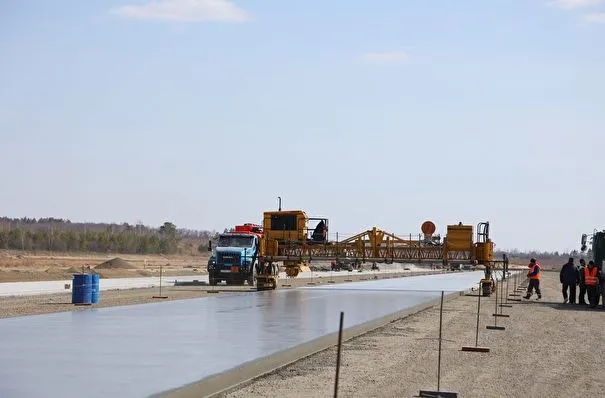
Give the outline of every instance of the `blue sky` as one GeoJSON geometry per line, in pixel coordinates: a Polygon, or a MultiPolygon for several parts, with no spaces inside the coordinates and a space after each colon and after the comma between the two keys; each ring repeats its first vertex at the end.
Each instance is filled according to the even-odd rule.
{"type": "Polygon", "coordinates": [[[79,221],[143,222],[155,226],[169,219],[180,227],[220,230],[241,222],[260,222],[263,211],[277,208],[277,196],[282,196],[284,208],[306,210],[309,215],[329,217],[332,233],[353,234],[375,226],[399,234],[418,233],[423,220],[431,219],[443,234],[448,223],[489,221],[496,248],[578,249],[580,233],[605,228],[603,148],[605,144],[605,0],[357,1],[178,0],[44,1],[20,0],[0,4],[0,132],[2,140],[0,209],[4,216],[63,217],[79,221]]]}

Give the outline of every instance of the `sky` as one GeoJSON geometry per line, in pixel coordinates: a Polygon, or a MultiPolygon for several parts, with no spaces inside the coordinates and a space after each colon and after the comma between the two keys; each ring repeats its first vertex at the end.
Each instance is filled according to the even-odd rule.
{"type": "Polygon", "coordinates": [[[218,230],[245,222],[262,222],[262,212],[277,209],[279,195],[284,209],[303,209],[309,216],[328,217],[331,235],[347,236],[375,227],[400,235],[417,234],[423,221],[433,220],[442,236],[448,224],[490,222],[490,234],[498,249],[579,250],[580,234],[605,228],[605,195],[603,155],[605,144],[605,0],[470,0],[448,1],[422,0],[288,0],[155,0],[56,1],[0,0],[0,143],[1,215],[12,217],[62,217],[74,221],[143,223],[157,226],[168,220],[183,228],[218,230]]]}

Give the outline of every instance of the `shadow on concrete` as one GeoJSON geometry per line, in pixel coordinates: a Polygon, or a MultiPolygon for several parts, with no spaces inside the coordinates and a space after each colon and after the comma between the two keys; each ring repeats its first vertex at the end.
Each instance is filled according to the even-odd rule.
{"type": "Polygon", "coordinates": [[[195,291],[205,292],[212,291],[230,293],[244,293],[257,292],[256,288],[239,289],[229,288],[216,288],[215,286],[215,289],[209,288],[198,290],[195,291]]]}

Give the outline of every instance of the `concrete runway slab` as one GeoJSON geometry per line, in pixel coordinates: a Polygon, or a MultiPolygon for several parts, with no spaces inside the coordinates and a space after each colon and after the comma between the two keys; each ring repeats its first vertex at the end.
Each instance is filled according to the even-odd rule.
{"type": "Polygon", "coordinates": [[[380,280],[339,285],[250,293],[206,298],[11,318],[0,320],[0,397],[36,397],[51,396],[74,397],[144,397],[189,384],[268,355],[289,349],[337,331],[340,311],[345,311],[345,328],[362,324],[439,297],[441,290],[466,290],[478,283],[483,272],[468,272],[458,274],[436,275],[387,280],[380,280]]]}

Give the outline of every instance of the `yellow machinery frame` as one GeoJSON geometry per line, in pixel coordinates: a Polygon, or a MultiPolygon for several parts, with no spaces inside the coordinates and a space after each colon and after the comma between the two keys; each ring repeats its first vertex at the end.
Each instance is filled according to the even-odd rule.
{"type": "Polygon", "coordinates": [[[477,229],[477,243],[473,243],[473,225],[447,225],[447,234],[442,243],[423,237],[405,239],[375,227],[340,241],[331,241],[316,242],[308,239],[308,217],[303,210],[291,210],[288,211],[265,212],[263,220],[263,237],[259,261],[263,264],[283,261],[288,276],[296,276],[301,271],[301,266],[313,260],[320,261],[344,259],[359,260],[363,262],[432,262],[439,262],[445,265],[450,265],[467,263],[488,264],[493,263],[493,243],[489,238],[489,223],[479,223],[477,229]]]}

